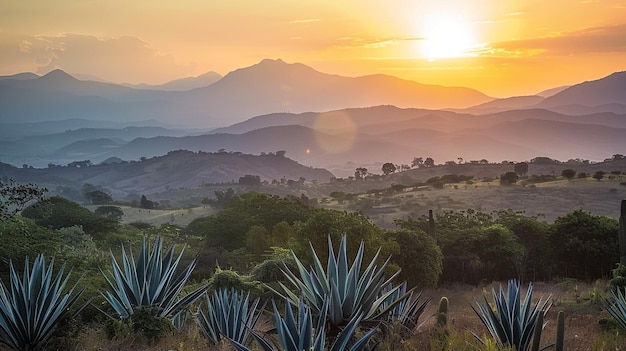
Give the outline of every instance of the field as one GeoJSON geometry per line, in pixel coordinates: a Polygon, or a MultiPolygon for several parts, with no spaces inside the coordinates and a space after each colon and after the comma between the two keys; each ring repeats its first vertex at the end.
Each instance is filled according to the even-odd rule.
{"type": "MultiPolygon", "coordinates": [[[[502,186],[499,180],[484,174],[471,180],[437,186],[422,183],[429,177],[449,174],[442,171],[437,175],[429,174],[418,179],[401,173],[388,177],[380,177],[361,182],[343,181],[320,184],[306,182],[295,187],[281,184],[266,184],[255,190],[282,196],[299,196],[303,194],[310,199],[316,199],[317,206],[352,211],[360,210],[379,226],[393,228],[393,219],[426,215],[429,209],[436,211],[473,209],[489,213],[496,210],[511,209],[549,221],[581,208],[594,214],[618,217],[620,201],[626,197],[626,174],[611,174],[599,181],[590,177],[568,180],[556,175],[547,181],[532,181],[529,176],[510,186],[502,186]]],[[[584,282],[569,280],[535,283],[535,300],[542,296],[550,299],[552,306],[547,315],[541,346],[553,343],[556,337],[556,318],[558,311],[565,311],[565,351],[619,351],[626,350],[626,336],[622,330],[618,330],[610,315],[602,308],[608,293],[608,281],[584,282]]],[[[471,308],[475,300],[485,295],[491,300],[491,290],[498,282],[475,286],[461,285],[445,286],[424,291],[422,297],[432,299],[424,315],[428,317],[435,313],[439,299],[444,295],[450,300],[447,332],[448,336],[444,341],[434,319],[429,320],[411,336],[401,337],[399,333],[392,333],[380,340],[377,350],[492,350],[480,345],[471,332],[483,337],[487,331],[471,308]]],[[[80,333],[77,349],[82,350],[208,350],[228,350],[229,346],[210,346],[191,322],[186,328],[172,333],[155,344],[150,344],[136,336],[109,341],[100,328],[89,328],[80,333]]],[[[123,206],[123,223],[144,222],[157,226],[168,222],[182,226],[199,217],[216,213],[216,209],[207,205],[175,209],[142,209],[123,206]]],[[[180,191],[181,198],[210,196],[213,190],[209,187],[200,189],[185,189],[180,191]]],[[[154,196],[157,201],[170,200],[177,203],[181,201],[154,196]]],[[[237,192],[250,191],[246,188],[237,188],[237,192]]],[[[167,195],[175,197],[177,192],[170,191],[167,195]]],[[[557,171],[542,170],[551,175],[557,171]]]]}
{"type": "Polygon", "coordinates": [[[143,209],[135,207],[125,206],[120,206],[124,213],[121,221],[126,224],[136,222],[141,222],[148,223],[154,226],[158,226],[165,223],[169,223],[181,226],[185,226],[194,219],[201,217],[210,215],[216,211],[209,206],[202,206],[179,209],[143,209]]]}
{"type": "MultiPolygon", "coordinates": [[[[558,311],[565,311],[565,327],[564,350],[571,351],[626,351],[626,336],[612,325],[611,316],[601,308],[605,295],[606,281],[599,281],[592,284],[570,281],[555,283],[536,283],[534,290],[534,299],[550,297],[553,304],[545,319],[547,324],[542,334],[542,346],[554,343],[556,336],[556,318],[558,311]]],[[[431,318],[412,335],[403,338],[393,333],[380,343],[377,350],[396,350],[427,351],[444,350],[449,351],[472,350],[488,350],[479,344],[471,332],[483,337],[487,332],[469,305],[476,299],[481,299],[484,293],[491,302],[491,287],[498,288],[498,283],[482,286],[465,286],[459,285],[423,291],[422,298],[432,298],[429,306],[425,312],[422,320],[426,320],[436,312],[439,300],[443,296],[449,297],[448,338],[446,342],[441,342],[440,331],[436,325],[435,318],[431,318]]],[[[81,333],[76,350],[90,350],[107,351],[132,349],[136,351],[163,350],[191,351],[198,350],[230,350],[230,346],[224,345],[220,347],[208,345],[192,322],[182,330],[173,332],[158,342],[150,344],[135,336],[114,340],[108,340],[101,329],[88,329],[81,333]]],[[[271,327],[271,322],[266,321],[260,329],[265,330],[271,327]]],[[[273,318],[268,313],[266,320],[273,318]]]]}

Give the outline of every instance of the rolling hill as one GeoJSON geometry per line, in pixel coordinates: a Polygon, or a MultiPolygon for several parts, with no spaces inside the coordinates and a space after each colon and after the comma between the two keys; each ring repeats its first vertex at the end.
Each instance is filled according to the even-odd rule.
{"type": "Polygon", "coordinates": [[[87,167],[53,167],[40,169],[34,168],[19,168],[0,163],[0,170],[4,176],[13,177],[21,182],[32,182],[55,190],[58,186],[65,187],[79,188],[85,183],[105,187],[119,196],[132,193],[141,194],[148,194],[167,191],[168,189],[191,188],[201,187],[205,184],[226,183],[237,183],[239,178],[248,175],[258,175],[262,181],[289,179],[298,181],[301,177],[310,181],[328,182],[333,175],[325,169],[307,167],[279,154],[255,155],[221,152],[217,153],[193,152],[180,150],[168,152],[166,155],[144,159],[140,161],[95,165],[87,167]]]}

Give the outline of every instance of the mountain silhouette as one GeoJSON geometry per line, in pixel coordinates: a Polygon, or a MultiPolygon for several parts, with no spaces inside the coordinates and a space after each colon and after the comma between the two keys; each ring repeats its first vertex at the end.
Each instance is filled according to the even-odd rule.
{"type": "Polygon", "coordinates": [[[228,126],[262,114],[285,112],[327,111],[352,107],[366,107],[386,104],[402,107],[423,107],[427,108],[466,107],[493,100],[484,94],[470,88],[428,85],[384,75],[373,75],[354,78],[322,73],[302,64],[266,59],[254,65],[233,71],[214,83],[207,86],[187,91],[159,91],[133,88],[109,83],[79,80],[60,70],[55,70],[39,78],[26,80],[5,79],[0,81],[0,122],[12,121],[33,122],[47,120],[77,118],[127,121],[153,119],[164,122],[175,119],[178,123],[213,128],[228,126]]]}
{"type": "Polygon", "coordinates": [[[626,71],[616,72],[603,78],[574,85],[554,95],[547,98],[537,105],[537,107],[552,108],[561,106],[576,105],[591,107],[597,107],[604,111],[611,112],[609,111],[618,112],[613,110],[619,106],[626,105],[626,71]]]}
{"type": "Polygon", "coordinates": [[[222,75],[212,71],[195,77],[189,77],[173,80],[163,84],[158,85],[140,84],[123,84],[126,86],[138,89],[172,91],[186,91],[211,85],[222,78],[222,75]]]}

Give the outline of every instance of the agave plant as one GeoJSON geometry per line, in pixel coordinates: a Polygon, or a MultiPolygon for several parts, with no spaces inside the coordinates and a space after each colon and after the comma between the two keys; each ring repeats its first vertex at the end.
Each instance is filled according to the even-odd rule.
{"type": "Polygon", "coordinates": [[[234,289],[218,289],[210,296],[206,293],[206,314],[202,309],[198,309],[195,319],[203,335],[214,344],[218,344],[222,340],[222,336],[235,341],[241,344],[247,344],[250,338],[250,334],[263,311],[263,307],[258,308],[259,302],[259,297],[250,303],[249,293],[246,294],[242,291],[238,292],[234,289]]]}
{"type": "Polygon", "coordinates": [[[625,299],[626,291],[625,287],[625,293],[621,293],[623,292],[619,288],[612,291],[610,296],[605,302],[605,308],[614,318],[622,328],[626,328],[626,297],[625,299]]]}
{"type": "Polygon", "coordinates": [[[391,295],[389,295],[385,301],[378,307],[382,310],[388,310],[388,311],[384,319],[387,322],[393,322],[398,323],[410,331],[414,331],[428,320],[419,323],[419,319],[426,308],[430,300],[420,301],[421,296],[421,292],[416,293],[413,291],[409,291],[407,299],[402,299],[390,309],[386,308],[393,304],[403,296],[407,294],[407,283],[403,282],[398,289],[394,289],[391,283],[382,293],[393,290],[396,291],[391,295]]]}
{"type": "Polygon", "coordinates": [[[0,280],[0,342],[15,350],[29,350],[37,347],[47,340],[54,328],[85,289],[80,289],[74,293],[80,279],[65,293],[65,288],[71,275],[71,270],[64,275],[65,263],[61,268],[55,278],[53,273],[54,257],[47,266],[43,255],[38,255],[33,262],[31,271],[28,258],[26,258],[23,275],[21,280],[13,265],[13,261],[9,261],[10,275],[10,283],[9,288],[0,280]]]}
{"type": "MultiPolygon", "coordinates": [[[[526,351],[530,349],[532,340],[536,325],[536,321],[540,313],[546,314],[551,306],[549,302],[550,296],[546,299],[540,298],[533,306],[532,301],[533,284],[529,284],[526,295],[522,301],[520,283],[515,280],[508,280],[508,290],[505,292],[501,284],[498,293],[492,288],[494,310],[490,305],[484,295],[484,305],[477,300],[475,300],[477,307],[471,306],[474,311],[488,330],[499,348],[512,347],[519,351],[526,351]]],[[[484,340],[474,333],[474,336],[484,344],[484,340]]]]}
{"type": "Polygon", "coordinates": [[[174,318],[203,294],[208,289],[208,285],[204,285],[182,297],[180,295],[197,263],[197,259],[193,259],[191,263],[181,272],[177,272],[184,250],[184,246],[176,259],[174,255],[174,246],[170,247],[163,256],[163,243],[161,237],[157,236],[151,250],[149,241],[147,237],[143,238],[140,252],[136,262],[131,249],[128,255],[122,245],[122,268],[118,263],[111,250],[110,252],[112,271],[108,273],[101,270],[109,286],[109,290],[101,293],[106,300],[122,319],[127,319],[133,314],[134,308],[143,307],[156,307],[159,312],[158,317],[174,318]]]}
{"type": "MultiPolygon", "coordinates": [[[[328,300],[323,304],[321,312],[318,318],[314,317],[313,313],[310,307],[301,299],[298,305],[298,309],[295,315],[290,303],[286,303],[285,308],[285,318],[281,317],[275,303],[273,303],[273,309],[275,317],[277,334],[281,348],[277,349],[257,334],[252,334],[264,351],[322,351],[326,350],[331,351],[360,351],[364,349],[367,343],[377,328],[373,328],[367,332],[359,339],[355,340],[355,333],[362,318],[362,314],[357,316],[350,320],[335,339],[331,346],[327,347],[326,328],[326,317],[325,315],[328,310],[328,300]]],[[[250,349],[234,340],[230,340],[232,345],[239,351],[249,351],[250,349]]]]}
{"type": "Polygon", "coordinates": [[[292,250],[292,254],[297,268],[297,274],[284,267],[283,271],[288,281],[294,285],[297,291],[293,293],[284,283],[279,283],[284,293],[276,292],[296,307],[301,295],[310,306],[315,316],[322,315],[324,303],[328,303],[328,309],[327,318],[332,325],[343,325],[361,314],[363,320],[377,320],[383,316],[392,308],[409,297],[410,293],[398,294],[400,286],[385,290],[399,272],[387,280],[384,275],[384,271],[389,262],[389,257],[379,268],[376,263],[380,254],[380,248],[363,272],[361,272],[365,244],[361,242],[358,252],[351,266],[347,263],[346,236],[343,235],[337,257],[335,257],[331,239],[328,237],[329,254],[328,263],[325,271],[312,245],[313,266],[311,270],[307,270],[292,250]],[[391,302],[390,298],[397,293],[397,298],[391,302]]]}

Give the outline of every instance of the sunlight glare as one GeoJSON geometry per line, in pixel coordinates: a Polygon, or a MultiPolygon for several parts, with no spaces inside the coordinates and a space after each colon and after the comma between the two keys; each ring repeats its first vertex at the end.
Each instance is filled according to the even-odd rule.
{"type": "Polygon", "coordinates": [[[425,39],[422,43],[422,52],[424,56],[430,60],[434,60],[442,58],[450,58],[466,56],[473,45],[474,39],[469,26],[460,16],[448,13],[437,13],[427,17],[423,25],[423,35],[425,39]]]}

